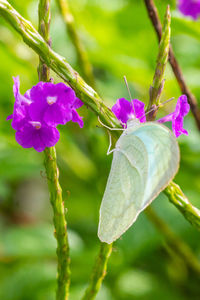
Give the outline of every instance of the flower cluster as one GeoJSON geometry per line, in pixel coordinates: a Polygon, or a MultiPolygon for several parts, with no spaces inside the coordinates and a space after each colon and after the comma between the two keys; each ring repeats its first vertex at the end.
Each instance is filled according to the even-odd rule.
{"type": "Polygon", "coordinates": [[[178,0],[178,7],[181,13],[185,15],[185,16],[189,16],[196,20],[200,15],[200,0],[178,0]]]}
{"type": "Polygon", "coordinates": [[[47,147],[52,147],[58,142],[60,135],[56,126],[60,124],[64,125],[70,121],[78,123],[81,128],[83,127],[83,120],[78,114],[76,110],[83,105],[82,101],[77,98],[74,91],[63,83],[54,84],[50,82],[38,82],[38,84],[34,86],[23,95],[20,94],[19,87],[19,77],[15,77],[13,89],[15,100],[13,114],[7,117],[8,120],[12,119],[12,126],[15,131],[16,129],[16,140],[22,147],[27,148],[33,147],[36,151],[41,152],[47,147]]]}
{"type": "MultiPolygon", "coordinates": [[[[123,98],[117,100],[116,104],[112,107],[112,111],[115,115],[120,121],[123,126],[128,122],[126,121],[136,118],[142,123],[142,122],[146,122],[145,109],[144,110],[145,104],[137,99],[134,99],[130,102],[127,100],[123,98]]],[[[178,137],[182,134],[188,135],[188,133],[183,127],[183,122],[184,118],[188,113],[190,109],[190,106],[187,101],[187,95],[183,95],[178,98],[178,99],[175,110],[174,112],[156,121],[160,123],[168,122],[172,122],[172,129],[176,137],[178,137]]]]}

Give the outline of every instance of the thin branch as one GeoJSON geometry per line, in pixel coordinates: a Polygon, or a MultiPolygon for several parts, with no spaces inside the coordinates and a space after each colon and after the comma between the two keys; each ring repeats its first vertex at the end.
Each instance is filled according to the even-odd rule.
{"type": "Polygon", "coordinates": [[[101,286],[103,280],[106,274],[107,266],[107,262],[112,251],[112,244],[101,243],[100,250],[99,254],[96,260],[96,262],[94,266],[90,282],[88,288],[87,288],[83,297],[82,300],[91,300],[95,299],[96,295],[98,292],[101,286]]]}
{"type": "MultiPolygon", "coordinates": [[[[170,30],[171,18],[170,9],[168,5],[164,19],[163,27],[163,31],[161,39],[159,46],[159,49],[157,59],[157,63],[155,71],[152,85],[150,88],[150,96],[148,108],[148,111],[152,109],[154,105],[159,106],[160,102],[160,97],[163,89],[164,83],[164,74],[166,66],[168,59],[170,41],[170,37],[171,29],[170,30]]],[[[157,111],[156,109],[155,112],[149,115],[147,119],[154,119],[157,111]]]]}
{"type": "Polygon", "coordinates": [[[65,23],[67,31],[70,37],[75,48],[79,64],[82,70],[83,76],[88,83],[89,84],[93,87],[94,87],[94,78],[92,68],[92,66],[88,58],[88,55],[82,42],[76,29],[75,25],[74,18],[70,10],[68,0],[56,0],[58,6],[61,14],[65,23]]]}
{"type": "MultiPolygon", "coordinates": [[[[91,87],[87,85],[77,72],[69,65],[65,59],[51,49],[48,45],[34,28],[31,23],[23,18],[8,2],[4,0],[0,0],[0,14],[6,21],[10,23],[13,28],[22,36],[26,44],[30,46],[35,52],[42,56],[42,60],[63,79],[70,84],[75,91],[80,97],[85,104],[87,106],[98,115],[103,122],[107,125],[111,127],[119,127],[119,123],[109,108],[104,104],[102,100],[99,96],[91,87]]],[[[191,213],[196,221],[196,225],[200,220],[200,216],[196,214],[193,215],[193,210],[191,213]]],[[[110,132],[114,138],[119,138],[119,132],[115,131],[110,132]]],[[[182,194],[183,193],[178,185],[175,193],[182,194]]],[[[172,197],[172,203],[176,206],[176,201],[172,197]]],[[[186,204],[191,202],[184,200],[188,198],[183,197],[183,202],[186,201],[186,204]]],[[[190,223],[190,219],[188,219],[188,215],[184,214],[184,216],[190,223]]]]}
{"type": "MultiPolygon", "coordinates": [[[[40,34],[49,45],[50,47],[51,45],[51,43],[49,31],[51,18],[50,7],[50,0],[41,0],[39,1],[38,10],[38,22],[39,26],[38,27],[38,31],[40,34]]],[[[40,61],[38,68],[38,72],[39,80],[44,81],[49,81],[50,68],[43,62],[42,61],[39,57],[40,61]]]]}
{"type": "MultiPolygon", "coordinates": [[[[183,76],[182,70],[181,69],[176,59],[171,45],[170,44],[169,53],[169,61],[180,88],[183,94],[187,95],[189,104],[190,104],[191,110],[194,116],[198,128],[200,131],[200,110],[198,107],[197,100],[193,94],[192,94],[187,85],[183,76]]],[[[153,0],[144,0],[148,13],[150,19],[157,34],[158,39],[159,41],[161,40],[162,32],[162,27],[158,13],[158,12],[153,0]]]]}
{"type": "MultiPolygon", "coordinates": [[[[58,274],[57,279],[57,283],[56,300],[66,300],[68,299],[70,280],[70,271],[69,264],[70,266],[69,249],[68,236],[67,229],[67,225],[65,217],[65,211],[62,196],[62,191],[61,187],[59,183],[59,171],[57,166],[56,157],[56,151],[55,146],[51,148],[46,148],[44,152],[45,158],[44,163],[46,171],[48,181],[48,185],[50,196],[50,200],[53,210],[53,219],[55,230],[55,235],[57,242],[57,253],[58,265],[57,270],[58,274]]],[[[50,13],[50,0],[40,0],[38,9],[39,21],[39,31],[43,37],[46,42],[50,45],[49,29],[51,16],[50,13]]],[[[40,60],[38,70],[39,79],[43,81],[49,81],[50,70],[48,66],[42,62],[41,58],[40,60]]]]}

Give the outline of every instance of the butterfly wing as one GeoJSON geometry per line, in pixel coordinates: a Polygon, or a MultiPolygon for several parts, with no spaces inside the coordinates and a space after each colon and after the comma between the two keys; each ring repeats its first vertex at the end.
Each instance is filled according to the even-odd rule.
{"type": "Polygon", "coordinates": [[[139,138],[134,136],[122,135],[119,139],[116,145],[116,150],[114,153],[111,169],[107,183],[100,210],[100,216],[98,232],[99,237],[102,242],[111,243],[122,235],[132,224],[137,213],[140,208],[140,199],[143,199],[145,186],[147,177],[147,173],[148,159],[144,144],[142,142],[139,138]]]}
{"type": "Polygon", "coordinates": [[[116,145],[116,150],[114,153],[111,169],[107,183],[100,210],[100,218],[98,232],[99,239],[103,242],[111,243],[122,235],[133,223],[136,219],[138,215],[146,206],[150,204],[153,200],[168,184],[177,172],[179,164],[179,148],[175,138],[171,131],[166,127],[160,124],[153,122],[148,122],[134,127],[130,130],[125,131],[119,139],[116,145]]]}
{"type": "Polygon", "coordinates": [[[155,122],[148,122],[134,128],[132,134],[142,140],[145,146],[145,148],[148,154],[148,172],[144,195],[143,200],[141,204],[141,210],[142,210],[153,201],[153,200],[169,183],[175,175],[178,170],[180,158],[179,147],[175,137],[171,131],[167,127],[162,125],[155,122]]]}

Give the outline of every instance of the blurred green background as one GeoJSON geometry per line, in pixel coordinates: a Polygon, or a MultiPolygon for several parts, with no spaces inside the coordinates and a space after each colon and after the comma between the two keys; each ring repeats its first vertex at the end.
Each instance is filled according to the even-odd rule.
{"type": "MultiPolygon", "coordinates": [[[[15,134],[6,118],[12,111],[14,99],[12,89],[13,84],[12,76],[20,76],[22,94],[38,81],[37,72],[38,57],[22,40],[2,18],[0,18],[0,194],[0,300],[50,300],[55,298],[56,274],[56,257],[55,253],[56,243],[53,236],[52,213],[49,201],[43,162],[43,154],[30,149],[23,149],[15,141],[15,134]]],[[[156,36],[149,20],[142,0],[71,0],[70,3],[81,38],[87,49],[90,60],[94,68],[97,89],[108,106],[112,106],[119,97],[129,98],[122,76],[126,75],[133,96],[147,103],[149,87],[152,81],[158,49],[156,36]]],[[[70,300],[80,299],[89,278],[92,266],[99,248],[99,242],[97,236],[98,212],[110,167],[112,156],[106,156],[108,145],[108,137],[102,129],[93,113],[83,106],[79,111],[84,118],[84,128],[80,129],[76,123],[69,123],[65,126],[60,126],[61,138],[57,146],[60,176],[66,208],[68,227],[70,231],[72,280],[70,300]]],[[[184,260],[168,248],[162,235],[142,213],[134,225],[114,245],[114,250],[109,262],[107,275],[97,299],[101,300],[152,299],[173,300],[200,299],[200,275],[189,269],[184,260]]],[[[195,22],[185,18],[176,10],[175,1],[156,1],[162,19],[167,3],[171,3],[172,15],[172,43],[188,84],[194,94],[200,99],[200,21],[195,22]]],[[[178,139],[181,150],[181,164],[179,172],[175,179],[193,204],[200,209],[200,139],[191,112],[185,119],[185,127],[189,132],[189,136],[182,136],[178,139]]],[[[153,207],[157,213],[192,249],[200,261],[200,244],[199,234],[168,201],[162,193],[153,203],[153,207]]],[[[67,34],[61,17],[55,4],[52,0],[52,12],[51,33],[53,49],[65,57],[73,67],[81,73],[78,65],[74,48],[67,34]]],[[[30,19],[37,29],[37,0],[11,0],[11,4],[26,18],[30,19]]],[[[173,96],[177,98],[181,93],[170,67],[168,65],[165,76],[166,82],[162,97],[163,101],[173,96]]],[[[159,117],[171,112],[175,106],[175,102],[167,105],[159,111],[159,117]]],[[[52,73],[56,83],[61,79],[52,73]]]]}

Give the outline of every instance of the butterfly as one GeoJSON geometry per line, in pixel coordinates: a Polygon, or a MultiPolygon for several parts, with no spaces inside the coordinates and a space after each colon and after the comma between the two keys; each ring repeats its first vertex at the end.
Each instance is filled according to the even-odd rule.
{"type": "Polygon", "coordinates": [[[100,214],[98,230],[98,236],[101,241],[110,244],[121,236],[136,220],[138,216],[158,195],[169,183],[178,171],[180,159],[179,147],[175,137],[171,131],[167,127],[156,122],[151,122],[141,123],[136,119],[128,121],[126,128],[118,140],[115,146],[111,168],[100,209],[100,214]]]}

